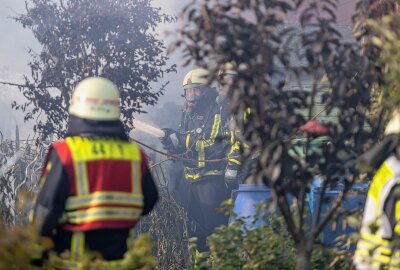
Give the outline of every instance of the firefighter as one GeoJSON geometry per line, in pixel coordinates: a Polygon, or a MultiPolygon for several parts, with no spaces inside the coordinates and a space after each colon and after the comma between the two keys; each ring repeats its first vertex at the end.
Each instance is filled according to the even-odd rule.
{"type": "Polygon", "coordinates": [[[40,187],[33,214],[33,224],[37,226],[41,236],[53,243],[53,250],[59,255],[69,250],[70,258],[66,261],[59,256],[49,258],[51,264],[58,269],[74,269],[86,250],[100,253],[110,264],[106,269],[120,269],[121,260],[127,250],[127,244],[132,236],[132,230],[142,216],[148,214],[153,208],[158,199],[158,193],[144,153],[135,143],[129,142],[120,118],[120,96],[116,85],[107,79],[95,77],[82,80],[75,88],[69,108],[70,118],[66,138],[52,144],[49,150],[42,175],[40,187]]]}
{"type": "MultiPolygon", "coordinates": [[[[238,138],[240,131],[237,127],[233,118],[229,113],[230,105],[228,94],[229,90],[233,94],[235,90],[235,86],[238,76],[238,68],[235,62],[226,62],[220,70],[218,74],[218,78],[220,86],[218,96],[216,100],[219,105],[220,105],[221,111],[225,111],[226,121],[223,121],[226,126],[227,135],[230,141],[230,149],[227,155],[228,161],[225,171],[225,183],[232,190],[237,189],[239,184],[244,183],[246,178],[250,175],[251,168],[255,162],[254,158],[247,160],[242,165],[242,161],[239,156],[240,156],[241,147],[245,148],[249,147],[245,144],[241,146],[240,142],[238,138]]],[[[246,122],[250,112],[250,108],[247,108],[243,114],[243,121],[246,122]]]]}
{"type": "Polygon", "coordinates": [[[238,185],[241,180],[239,180],[239,171],[241,164],[239,157],[240,151],[239,153],[240,147],[239,141],[236,138],[239,131],[235,128],[234,121],[233,117],[229,113],[230,105],[228,95],[229,90],[233,90],[234,84],[236,79],[238,75],[236,63],[232,62],[227,62],[218,73],[218,80],[220,85],[218,95],[216,101],[220,108],[220,110],[226,118],[225,122],[225,127],[224,129],[230,141],[230,149],[227,155],[228,159],[227,165],[225,169],[224,179],[227,186],[230,190],[238,189],[238,185]]]}
{"type": "Polygon", "coordinates": [[[388,124],[385,131],[385,137],[382,142],[378,144],[360,157],[359,162],[360,169],[365,171],[378,168],[374,176],[369,189],[363,217],[361,231],[354,258],[354,263],[357,270],[400,269],[400,207],[400,158],[399,154],[400,132],[400,110],[396,110],[388,124]]]}
{"type": "Polygon", "coordinates": [[[227,150],[222,138],[225,134],[224,128],[226,124],[222,121],[227,118],[216,102],[217,92],[215,88],[212,88],[207,85],[209,73],[204,69],[195,69],[187,73],[183,81],[184,95],[186,100],[186,104],[182,114],[179,131],[165,129],[166,135],[162,140],[163,145],[170,153],[183,155],[184,180],[188,186],[188,205],[186,206],[189,216],[197,222],[196,235],[198,238],[198,249],[202,251],[206,250],[206,237],[211,234],[214,228],[219,225],[227,223],[227,217],[222,214],[216,213],[216,208],[220,207],[221,202],[222,202],[230,197],[230,191],[225,184],[224,179],[225,170],[227,162],[225,158],[227,150]],[[216,160],[216,162],[206,162],[206,160],[216,160]]]}

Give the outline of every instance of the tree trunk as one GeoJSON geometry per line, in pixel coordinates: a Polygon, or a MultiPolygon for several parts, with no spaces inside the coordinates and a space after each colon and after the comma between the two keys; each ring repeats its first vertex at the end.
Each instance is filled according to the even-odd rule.
{"type": "Polygon", "coordinates": [[[310,270],[311,268],[311,254],[312,252],[308,249],[306,247],[306,243],[304,242],[302,242],[297,245],[296,270],[310,270]]]}

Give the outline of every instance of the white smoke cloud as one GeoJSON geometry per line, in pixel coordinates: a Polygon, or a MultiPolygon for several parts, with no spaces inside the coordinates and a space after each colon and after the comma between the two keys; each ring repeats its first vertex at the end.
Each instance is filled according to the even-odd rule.
{"type": "MultiPolygon", "coordinates": [[[[30,74],[28,63],[31,59],[28,53],[28,49],[32,48],[35,52],[39,52],[41,47],[30,30],[22,28],[22,25],[14,21],[11,17],[26,13],[24,0],[1,0],[2,7],[0,10],[0,33],[3,38],[0,44],[0,81],[22,82],[22,74],[30,74]]],[[[0,119],[0,131],[8,137],[14,138],[15,125],[18,124],[20,128],[21,138],[25,138],[32,133],[32,129],[33,123],[24,123],[22,113],[11,109],[11,101],[16,100],[24,101],[17,88],[8,86],[0,85],[2,99],[0,99],[0,113],[3,117],[4,121],[0,119]]],[[[180,96],[183,92],[181,83],[185,74],[190,68],[180,68],[181,58],[179,52],[171,55],[168,65],[178,64],[177,73],[167,74],[159,83],[153,84],[156,91],[164,82],[169,81],[170,83],[166,88],[165,94],[161,96],[158,105],[146,108],[149,113],[146,118],[157,118],[157,113],[160,108],[163,108],[165,103],[171,103],[182,104],[184,100],[180,96]]],[[[153,0],[153,6],[157,7],[161,7],[161,11],[166,14],[178,16],[184,6],[190,2],[189,0],[153,0]]],[[[165,40],[167,46],[168,46],[172,36],[166,36],[166,30],[173,32],[177,30],[180,22],[168,24],[160,24],[156,31],[162,40],[165,40]]]]}

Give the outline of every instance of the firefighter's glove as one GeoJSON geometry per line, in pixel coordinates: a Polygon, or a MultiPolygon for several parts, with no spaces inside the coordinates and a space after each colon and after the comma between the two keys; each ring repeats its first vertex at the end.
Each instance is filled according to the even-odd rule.
{"type": "Polygon", "coordinates": [[[238,171],[237,169],[233,169],[227,168],[225,171],[225,175],[224,177],[225,183],[228,189],[230,190],[237,189],[238,187],[238,171]]]}
{"type": "Polygon", "coordinates": [[[161,142],[163,145],[164,149],[171,153],[175,153],[177,151],[179,144],[179,139],[177,131],[168,128],[164,128],[163,130],[165,134],[163,138],[162,137],[161,142]]]}

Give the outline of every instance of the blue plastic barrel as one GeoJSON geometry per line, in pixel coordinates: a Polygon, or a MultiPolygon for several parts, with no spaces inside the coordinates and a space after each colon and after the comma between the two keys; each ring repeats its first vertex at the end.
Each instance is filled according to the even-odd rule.
{"type": "MultiPolygon", "coordinates": [[[[364,207],[367,195],[368,188],[368,184],[355,184],[349,192],[340,207],[348,210],[361,209],[361,211],[364,207]]],[[[321,239],[323,243],[329,246],[334,246],[337,244],[335,240],[339,235],[354,233],[356,229],[349,226],[342,228],[343,218],[339,218],[335,230],[332,226],[332,222],[329,222],[324,228],[320,239],[321,239]]],[[[326,190],[323,200],[321,210],[321,217],[327,212],[340,193],[343,189],[343,187],[338,187],[338,188],[326,190]]],[[[316,208],[321,198],[321,187],[313,187],[310,192],[309,201],[310,209],[312,217],[314,217],[316,208]]]]}
{"type": "Polygon", "coordinates": [[[231,223],[236,221],[234,220],[239,218],[245,220],[245,227],[249,230],[252,226],[259,227],[262,221],[262,216],[258,217],[257,221],[253,224],[257,210],[256,209],[256,205],[264,201],[272,198],[270,189],[263,185],[247,184],[240,184],[238,190],[233,191],[232,195],[232,199],[234,200],[233,212],[236,214],[236,218],[231,219],[231,223]]]}

